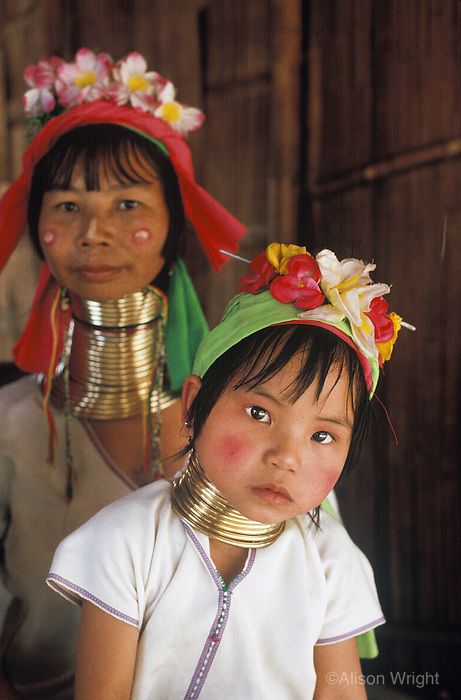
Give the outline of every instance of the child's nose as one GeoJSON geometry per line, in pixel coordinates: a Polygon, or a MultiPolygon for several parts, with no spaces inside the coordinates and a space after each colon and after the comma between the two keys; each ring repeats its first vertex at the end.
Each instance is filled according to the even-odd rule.
{"type": "Polygon", "coordinates": [[[291,439],[287,436],[278,436],[270,447],[269,450],[269,459],[271,464],[279,469],[287,471],[294,472],[298,470],[301,463],[300,446],[296,439],[291,439]]]}

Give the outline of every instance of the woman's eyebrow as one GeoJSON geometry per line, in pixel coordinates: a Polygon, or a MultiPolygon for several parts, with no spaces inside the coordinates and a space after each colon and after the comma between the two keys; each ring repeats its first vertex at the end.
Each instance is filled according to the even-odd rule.
{"type": "MultiPolygon", "coordinates": [[[[153,180],[159,180],[159,178],[155,176],[152,176],[153,179],[152,182],[140,181],[133,182],[119,183],[115,184],[108,188],[110,192],[111,191],[123,191],[131,189],[135,187],[147,187],[153,184],[153,180]]],[[[89,192],[86,187],[82,188],[76,187],[71,185],[67,187],[56,184],[49,191],[63,192],[67,192],[75,194],[79,194],[89,192]]],[[[99,189],[97,190],[89,190],[92,191],[100,191],[99,189]]]]}

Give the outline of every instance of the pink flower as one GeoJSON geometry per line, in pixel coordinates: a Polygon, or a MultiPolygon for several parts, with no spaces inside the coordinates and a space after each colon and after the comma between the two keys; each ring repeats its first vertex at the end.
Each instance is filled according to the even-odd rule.
{"type": "Polygon", "coordinates": [[[27,91],[22,98],[22,102],[25,113],[29,116],[33,116],[45,112],[51,112],[55,106],[55,97],[52,91],[56,75],[57,66],[63,61],[57,57],[52,57],[48,60],[42,60],[36,65],[30,65],[25,68],[23,75],[26,82],[31,89],[27,91]]]}
{"type": "Polygon", "coordinates": [[[116,82],[110,87],[110,94],[120,106],[130,102],[132,106],[147,111],[153,112],[156,105],[154,98],[156,92],[161,90],[162,80],[161,76],[157,73],[152,71],[147,72],[147,64],[143,56],[137,52],[131,52],[114,67],[114,77],[116,82]]]}
{"type": "Polygon", "coordinates": [[[269,285],[270,293],[274,298],[282,303],[292,303],[298,308],[305,310],[316,308],[322,304],[324,300],[324,296],[318,284],[320,277],[320,270],[315,260],[309,254],[302,254],[291,257],[286,264],[286,272],[280,276],[276,277],[269,285]]]}
{"type": "Polygon", "coordinates": [[[60,104],[65,107],[71,107],[86,102],[90,102],[106,96],[109,84],[110,71],[112,66],[112,61],[109,55],[105,53],[95,54],[89,49],[83,48],[76,53],[75,63],[62,63],[57,70],[58,78],[56,82],[56,90],[60,104]]]}
{"type": "Polygon", "coordinates": [[[252,293],[258,292],[257,291],[262,288],[267,287],[271,279],[277,274],[272,265],[267,258],[266,251],[264,251],[251,260],[250,267],[254,272],[254,274],[249,274],[241,278],[240,283],[240,290],[252,293]]]}
{"type": "Polygon", "coordinates": [[[190,131],[198,129],[202,124],[205,118],[203,112],[196,108],[184,106],[175,100],[175,89],[172,83],[168,81],[161,90],[158,96],[158,100],[161,104],[154,110],[154,116],[158,117],[164,120],[175,130],[184,136],[190,131]]]}
{"type": "Polygon", "coordinates": [[[394,324],[392,318],[386,314],[390,305],[380,296],[373,299],[370,304],[370,308],[366,315],[372,321],[375,331],[374,335],[376,343],[383,343],[389,341],[394,336],[394,324]]]}

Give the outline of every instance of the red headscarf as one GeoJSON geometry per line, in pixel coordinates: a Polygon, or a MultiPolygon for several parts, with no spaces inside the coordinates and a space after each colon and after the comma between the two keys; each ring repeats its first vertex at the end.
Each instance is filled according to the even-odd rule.
{"type": "MultiPolygon", "coordinates": [[[[219,270],[227,258],[218,252],[221,248],[234,253],[238,249],[239,240],[247,233],[247,229],[207,192],[196,183],[190,150],[184,139],[163,120],[131,107],[118,106],[103,99],[75,107],[50,120],[35,137],[23,156],[23,171],[19,178],[13,182],[0,201],[0,270],[4,267],[25,229],[27,222],[27,211],[32,177],[35,166],[63,134],[77,127],[93,124],[116,124],[136,130],[163,143],[166,148],[177,175],[186,215],[195,228],[199,241],[213,268],[219,270]]],[[[42,269],[30,316],[23,335],[14,349],[15,362],[20,368],[28,372],[45,371],[49,368],[51,341],[50,314],[52,301],[56,296],[57,284],[45,262],[42,269]]]]}

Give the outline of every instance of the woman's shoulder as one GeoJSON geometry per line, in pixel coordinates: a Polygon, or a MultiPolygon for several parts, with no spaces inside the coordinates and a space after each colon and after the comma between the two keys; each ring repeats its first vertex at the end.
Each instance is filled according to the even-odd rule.
{"type": "Polygon", "coordinates": [[[28,375],[4,386],[0,390],[0,413],[2,425],[1,437],[3,441],[15,441],[18,432],[23,440],[26,427],[29,434],[31,429],[35,429],[37,421],[44,424],[42,395],[37,375],[28,375]]]}
{"type": "Polygon", "coordinates": [[[38,375],[32,373],[5,385],[0,388],[0,406],[4,409],[33,401],[40,395],[40,389],[38,375]]]}

